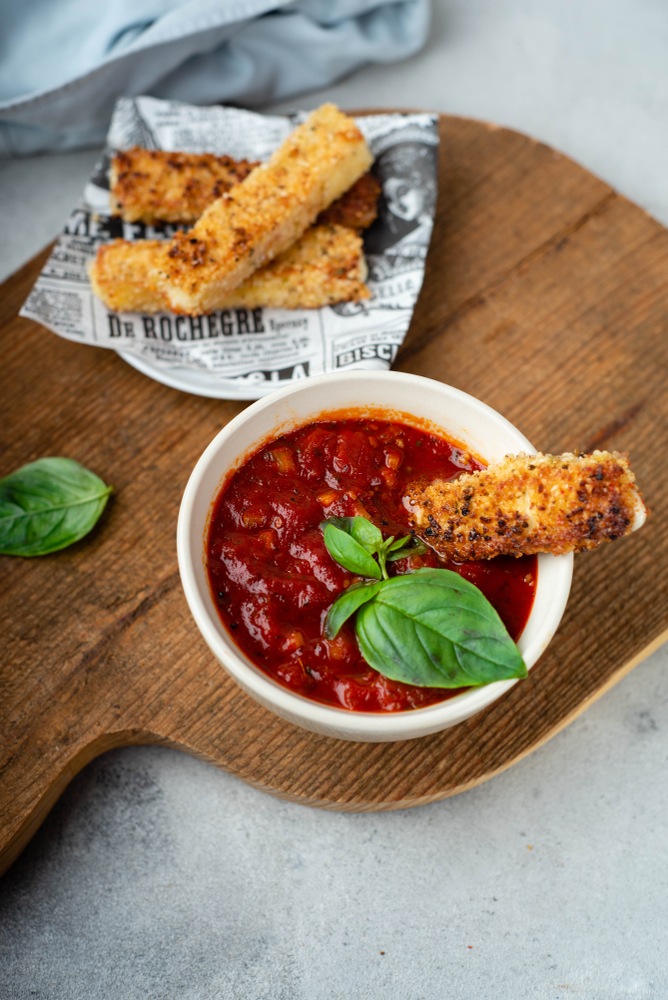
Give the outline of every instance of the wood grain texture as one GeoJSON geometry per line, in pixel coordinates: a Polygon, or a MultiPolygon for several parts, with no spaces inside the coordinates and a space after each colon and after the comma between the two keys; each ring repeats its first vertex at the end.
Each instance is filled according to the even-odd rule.
{"type": "Polygon", "coordinates": [[[70,549],[38,560],[1,559],[0,628],[4,646],[0,674],[0,864],[5,868],[23,847],[74,774],[94,756],[112,747],[156,742],[185,749],[283,797],[333,809],[376,810],[411,806],[449,796],[493,776],[548,739],[666,638],[668,600],[666,503],[668,472],[660,451],[668,436],[668,231],[569,159],[519,134],[467,120],[441,117],[440,204],[423,292],[396,367],[449,382],[487,401],[517,424],[542,451],[608,448],[627,450],[653,515],[638,535],[578,558],[569,608],[554,644],[527,679],[484,713],[442,734],[407,744],[348,744],[299,731],[251,702],[216,665],[189,616],[178,578],[174,535],[179,501],[190,471],[212,436],[245,405],[192,397],[151,382],[111,352],[69,343],[16,316],[43,262],[38,258],[6,282],[0,303],[2,447],[0,475],[45,454],[75,457],[115,486],[114,496],[93,535],[70,549]]]}

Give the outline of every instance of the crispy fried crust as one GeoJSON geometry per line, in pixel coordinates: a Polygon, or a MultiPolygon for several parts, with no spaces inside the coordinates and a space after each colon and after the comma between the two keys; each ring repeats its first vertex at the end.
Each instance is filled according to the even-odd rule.
{"type": "MultiPolygon", "coordinates": [[[[252,275],[240,286],[218,302],[213,308],[253,307],[298,308],[316,308],[342,301],[359,301],[371,295],[365,284],[366,269],[360,236],[344,226],[313,226],[297,243],[252,275]]],[[[162,241],[148,240],[131,242],[118,240],[101,246],[89,272],[93,291],[111,311],[153,313],[167,310],[167,304],[155,282],[155,259],[163,247],[162,241]]]]}
{"type": "Polygon", "coordinates": [[[319,225],[331,224],[344,226],[356,230],[368,229],[378,216],[378,202],[381,191],[381,185],[377,178],[371,173],[367,172],[327,209],[320,213],[316,221],[319,225]]]}
{"type": "Polygon", "coordinates": [[[247,177],[257,162],[206,153],[198,154],[134,148],[117,153],[112,160],[110,178],[110,198],[112,214],[118,215],[126,221],[151,224],[160,221],[176,223],[190,223],[195,221],[211,203],[247,177]]]}
{"type": "MultiPolygon", "coordinates": [[[[110,201],[112,213],[129,222],[152,224],[158,221],[192,224],[214,200],[243,180],[258,163],[210,154],[192,154],[135,148],[117,153],[112,160],[110,201]]],[[[318,217],[317,224],[334,224],[356,229],[367,229],[376,218],[380,184],[372,174],[367,173],[318,217]]]]}
{"type": "Polygon", "coordinates": [[[291,309],[316,308],[344,301],[360,301],[371,296],[365,282],[367,272],[360,236],[350,228],[331,225],[317,225],[310,228],[299,241],[268,264],[254,273],[226,297],[221,307],[270,307],[291,309]]]}
{"type": "Polygon", "coordinates": [[[211,204],[188,233],[178,233],[165,247],[157,264],[157,283],[173,312],[195,315],[208,312],[253,272],[293,244],[305,231],[317,216],[368,170],[372,158],[365,140],[354,121],[332,105],[323,105],[298,126],[267,162],[253,170],[244,181],[211,204]]]}
{"type": "Polygon", "coordinates": [[[414,528],[431,546],[446,557],[461,561],[490,559],[498,555],[518,556],[543,552],[559,554],[593,548],[601,543],[626,535],[644,522],[646,510],[625,456],[615,452],[596,451],[590,455],[567,454],[554,456],[540,454],[511,456],[477,473],[465,474],[454,480],[411,485],[406,501],[414,528]]]}
{"type": "Polygon", "coordinates": [[[95,259],[89,267],[89,276],[94,294],[98,296],[109,310],[116,312],[130,312],[153,313],[167,310],[167,305],[155,282],[155,259],[163,245],[161,241],[151,240],[134,241],[117,240],[99,246],[95,259]]]}

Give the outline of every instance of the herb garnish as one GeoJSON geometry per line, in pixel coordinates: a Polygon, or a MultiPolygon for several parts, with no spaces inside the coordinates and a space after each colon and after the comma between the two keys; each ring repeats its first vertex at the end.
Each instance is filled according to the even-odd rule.
{"type": "Polygon", "coordinates": [[[0,554],[20,556],[39,556],[59,550],[81,539],[93,528],[102,513],[112,490],[96,475],[74,460],[61,457],[46,457],[23,466],[0,481],[0,554]]]}
{"type": "Polygon", "coordinates": [[[525,677],[528,669],[495,609],[478,588],[455,572],[444,569],[426,568],[389,578],[386,563],[425,551],[425,545],[411,535],[395,540],[393,536],[384,541],[380,530],[364,517],[327,519],[322,525],[325,544],[331,556],[347,570],[366,579],[353,584],[337,598],[327,614],[325,633],[330,638],[334,638],[346,620],[355,615],[355,631],[360,651],[369,665],[388,678],[418,686],[448,688],[479,686],[498,680],[525,677]]]}

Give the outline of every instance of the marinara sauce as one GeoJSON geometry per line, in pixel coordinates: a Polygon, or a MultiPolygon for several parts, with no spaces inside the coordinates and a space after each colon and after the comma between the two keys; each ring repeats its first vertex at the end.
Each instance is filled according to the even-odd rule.
{"type": "MultiPolygon", "coordinates": [[[[442,437],[400,422],[357,418],[324,420],[308,424],[263,446],[232,475],[214,501],[207,543],[207,562],[210,586],[222,620],[242,651],[269,675],[293,691],[323,703],[358,711],[385,712],[418,708],[444,700],[457,691],[418,687],[386,679],[368,665],[357,648],[352,619],[346,622],[333,641],[324,637],[324,623],[329,606],[355,578],[332,559],[325,547],[320,523],[327,517],[363,515],[382,529],[384,537],[409,534],[408,519],[402,501],[406,484],[419,478],[448,478],[483,467],[475,459],[442,437]]],[[[451,568],[478,586],[494,606],[514,640],[521,634],[532,606],[536,579],[536,557],[504,558],[460,564],[448,562],[431,551],[387,564],[390,574],[411,572],[423,566],[451,568]]]]}

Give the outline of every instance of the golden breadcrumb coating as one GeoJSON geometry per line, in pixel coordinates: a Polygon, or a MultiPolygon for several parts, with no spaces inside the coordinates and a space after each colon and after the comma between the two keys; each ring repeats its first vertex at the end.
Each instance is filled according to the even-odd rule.
{"type": "Polygon", "coordinates": [[[165,246],[156,265],[158,284],[172,311],[192,315],[206,313],[255,271],[294,243],[314,221],[317,216],[368,170],[373,159],[364,138],[354,121],[330,104],[320,107],[292,132],[267,163],[255,168],[243,181],[210,205],[189,232],[176,234],[165,246]]]}
{"type": "Polygon", "coordinates": [[[95,260],[91,264],[88,271],[92,289],[108,309],[115,312],[129,312],[152,313],[166,311],[167,304],[157,285],[155,278],[155,260],[164,245],[162,241],[154,240],[129,241],[117,240],[98,246],[95,260]]]}
{"type": "Polygon", "coordinates": [[[361,230],[369,228],[378,216],[378,203],[382,188],[379,180],[372,173],[368,172],[360,177],[343,195],[332,203],[330,207],[321,212],[315,223],[321,225],[329,224],[345,226],[352,229],[361,230]]]}
{"type": "MultiPolygon", "coordinates": [[[[241,285],[215,304],[216,309],[236,307],[316,308],[342,301],[359,301],[371,295],[365,283],[366,269],[360,236],[345,226],[312,226],[297,243],[252,275],[241,285]]],[[[111,311],[152,313],[166,311],[168,306],[155,281],[155,259],[164,245],[162,241],[148,240],[131,242],[118,240],[101,246],[89,272],[93,291],[111,311]]]]}
{"type": "MultiPolygon", "coordinates": [[[[128,222],[154,223],[158,221],[193,224],[212,202],[243,180],[259,163],[206,153],[196,154],[134,148],[116,154],[112,160],[110,177],[111,185],[110,198],[111,212],[128,222]]],[[[319,216],[315,224],[336,224],[355,229],[367,229],[377,217],[377,205],[381,189],[379,181],[370,173],[365,173],[347,191],[319,216]]]]}
{"type": "Polygon", "coordinates": [[[541,454],[509,456],[481,471],[462,475],[455,480],[411,484],[405,501],[414,529],[440,554],[459,561],[484,560],[499,555],[519,556],[544,552],[558,554],[594,548],[602,542],[625,536],[644,522],[646,511],[626,456],[615,452],[596,451],[589,455],[566,454],[555,456],[541,454]]]}
{"type": "Polygon", "coordinates": [[[365,283],[367,272],[360,236],[350,228],[331,225],[317,225],[312,227],[291,247],[253,274],[227,296],[220,307],[270,307],[290,309],[318,308],[344,301],[358,301],[369,298],[371,293],[365,283]]]}
{"type": "Polygon", "coordinates": [[[134,148],[119,152],[112,159],[110,177],[110,200],[112,214],[118,215],[126,221],[152,224],[158,221],[177,223],[190,223],[195,221],[211,203],[244,179],[259,163],[206,153],[198,154],[134,148]]]}

